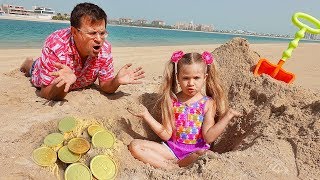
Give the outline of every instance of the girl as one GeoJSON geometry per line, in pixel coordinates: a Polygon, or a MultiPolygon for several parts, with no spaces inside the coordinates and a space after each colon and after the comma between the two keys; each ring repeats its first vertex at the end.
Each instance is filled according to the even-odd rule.
{"type": "Polygon", "coordinates": [[[227,108],[227,101],[222,87],[217,77],[212,55],[210,52],[196,53],[189,53],[185,54],[181,51],[177,51],[172,54],[171,60],[167,63],[164,76],[164,81],[160,90],[160,100],[162,116],[162,123],[160,123],[153,118],[145,106],[142,112],[134,115],[142,117],[151,128],[165,143],[160,144],[155,142],[136,139],[131,142],[129,146],[129,150],[133,156],[144,163],[148,163],[154,167],[171,168],[177,164],[181,167],[186,166],[193,162],[209,148],[211,143],[216,140],[223,131],[231,119],[235,116],[241,116],[235,110],[227,108]],[[201,92],[205,84],[205,95],[201,92]],[[178,91],[178,84],[180,88],[178,91]]]}

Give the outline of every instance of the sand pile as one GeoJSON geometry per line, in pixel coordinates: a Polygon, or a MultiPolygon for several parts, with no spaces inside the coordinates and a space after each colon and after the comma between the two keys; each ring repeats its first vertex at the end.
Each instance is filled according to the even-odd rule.
{"type": "Polygon", "coordinates": [[[3,74],[3,82],[12,82],[0,87],[1,97],[0,108],[9,108],[11,113],[1,113],[1,140],[0,153],[2,169],[0,173],[0,178],[11,179],[46,179],[59,178],[64,172],[47,168],[42,168],[32,162],[31,157],[32,150],[39,146],[46,135],[56,131],[58,120],[66,116],[75,116],[85,122],[93,119],[115,134],[117,140],[112,154],[119,166],[119,172],[117,179],[222,179],[320,179],[320,145],[319,141],[320,129],[320,97],[319,92],[312,92],[296,85],[289,85],[275,80],[267,76],[253,77],[252,69],[259,59],[259,54],[251,50],[249,44],[245,39],[236,38],[227,43],[213,50],[220,76],[227,89],[230,106],[243,113],[243,117],[232,120],[225,132],[215,143],[212,147],[213,152],[205,154],[194,164],[188,167],[175,170],[166,171],[162,169],[156,169],[133,158],[128,150],[127,146],[133,138],[161,141],[141,119],[132,115],[128,110],[139,112],[141,110],[136,108],[138,102],[142,102],[155,117],[159,118],[159,108],[154,106],[156,102],[156,93],[160,84],[159,74],[148,78],[141,86],[124,86],[117,93],[110,95],[99,92],[95,86],[79,91],[72,92],[66,97],[66,101],[58,102],[48,101],[36,96],[37,92],[17,70],[3,74]]]}
{"type": "Polygon", "coordinates": [[[320,97],[318,92],[310,92],[305,89],[277,81],[266,75],[258,78],[252,76],[252,71],[259,58],[258,53],[250,51],[248,42],[244,39],[233,39],[231,42],[218,48],[214,52],[218,59],[221,75],[228,89],[228,93],[231,106],[239,110],[243,110],[244,117],[230,126],[225,134],[216,145],[213,149],[220,153],[231,151],[249,152],[251,148],[259,150],[260,146],[265,146],[264,143],[274,144],[274,148],[269,147],[265,157],[274,160],[273,164],[267,161],[255,161],[260,165],[265,163],[265,171],[262,171],[263,174],[274,174],[284,178],[289,174],[295,176],[305,179],[316,177],[320,178],[320,154],[319,156],[320,148],[319,136],[320,130],[320,97]],[[269,157],[268,152],[272,153],[269,157]]]}

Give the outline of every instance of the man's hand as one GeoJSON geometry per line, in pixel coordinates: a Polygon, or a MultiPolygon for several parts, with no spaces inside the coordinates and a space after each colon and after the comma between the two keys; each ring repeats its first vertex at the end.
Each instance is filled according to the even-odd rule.
{"type": "Polygon", "coordinates": [[[63,64],[59,63],[55,63],[54,66],[58,68],[59,70],[54,72],[50,72],[49,75],[53,76],[57,76],[56,77],[53,82],[54,85],[55,83],[57,87],[61,87],[61,86],[65,85],[64,92],[68,92],[70,87],[76,80],[76,76],[72,70],[67,66],[63,64]]]}
{"type": "Polygon", "coordinates": [[[142,69],[142,67],[139,67],[134,70],[130,70],[129,67],[133,66],[132,65],[131,63],[127,64],[120,69],[116,77],[115,77],[117,81],[120,85],[133,84],[139,84],[143,82],[137,80],[144,78],[145,77],[144,74],[145,73],[142,69]]]}

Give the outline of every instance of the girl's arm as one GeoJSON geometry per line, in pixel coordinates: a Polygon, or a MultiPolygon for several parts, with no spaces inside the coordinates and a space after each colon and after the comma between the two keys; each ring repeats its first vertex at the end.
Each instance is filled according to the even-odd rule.
{"type": "Polygon", "coordinates": [[[171,125],[164,126],[164,125],[160,123],[156,120],[154,119],[150,113],[147,108],[141,105],[142,106],[141,108],[143,109],[141,113],[137,114],[133,114],[135,113],[128,111],[131,113],[136,116],[143,118],[145,121],[151,128],[162,140],[166,141],[170,139],[172,135],[172,129],[171,125]]]}
{"type": "Polygon", "coordinates": [[[216,106],[213,106],[214,101],[213,100],[209,100],[206,105],[207,109],[208,107],[206,114],[205,112],[204,124],[203,122],[202,132],[204,139],[206,142],[206,143],[210,144],[218,138],[224,130],[227,125],[231,119],[235,116],[241,116],[241,114],[233,109],[231,108],[229,109],[222,119],[220,119],[215,125],[214,119],[216,111],[216,106]]]}

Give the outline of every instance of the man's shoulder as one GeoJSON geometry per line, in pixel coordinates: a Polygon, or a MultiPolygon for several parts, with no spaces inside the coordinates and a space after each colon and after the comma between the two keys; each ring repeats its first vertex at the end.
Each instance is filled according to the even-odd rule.
{"type": "Polygon", "coordinates": [[[54,51],[58,49],[68,49],[70,45],[71,32],[70,28],[64,28],[66,29],[61,29],[54,32],[48,36],[45,42],[45,47],[52,49],[54,51]]]}

